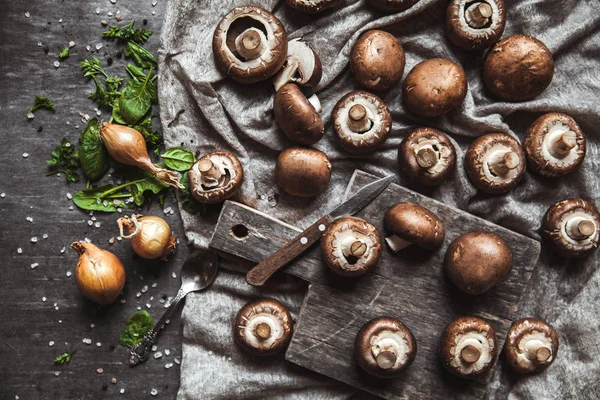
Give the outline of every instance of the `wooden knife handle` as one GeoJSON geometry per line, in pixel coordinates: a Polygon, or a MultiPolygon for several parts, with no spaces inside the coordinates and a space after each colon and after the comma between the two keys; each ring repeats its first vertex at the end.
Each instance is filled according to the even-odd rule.
{"type": "Polygon", "coordinates": [[[262,286],[270,276],[306,250],[320,239],[333,220],[331,216],[326,215],[313,224],[308,228],[302,232],[280,249],[268,257],[253,268],[246,274],[246,279],[249,284],[255,286],[262,286]]]}

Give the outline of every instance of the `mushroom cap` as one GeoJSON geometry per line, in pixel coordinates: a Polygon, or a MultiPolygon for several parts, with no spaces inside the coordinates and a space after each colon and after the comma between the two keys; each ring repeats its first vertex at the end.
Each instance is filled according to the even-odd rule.
{"type": "Polygon", "coordinates": [[[470,145],[466,152],[464,165],[467,173],[473,185],[478,189],[486,193],[495,194],[500,194],[505,193],[514,188],[521,179],[525,171],[526,165],[525,155],[521,146],[515,138],[503,133],[490,133],[479,137],[470,145]],[[501,151],[505,152],[510,151],[517,155],[519,163],[515,168],[508,171],[506,175],[496,175],[490,168],[489,161],[494,154],[501,151]]]}
{"type": "Polygon", "coordinates": [[[506,339],[503,352],[511,368],[516,372],[520,374],[539,372],[549,367],[556,357],[559,345],[559,339],[557,333],[553,327],[545,322],[534,318],[524,318],[513,322],[506,339]],[[544,349],[540,356],[539,349],[544,349]]]}
{"type": "Polygon", "coordinates": [[[436,250],[443,244],[445,237],[444,223],[437,215],[425,208],[417,204],[413,203],[402,202],[394,205],[387,210],[384,216],[384,226],[386,231],[420,247],[430,250],[436,250]]]}
{"type": "Polygon", "coordinates": [[[194,199],[201,203],[205,203],[209,204],[221,202],[233,196],[240,188],[243,182],[244,177],[243,168],[236,156],[226,151],[217,151],[205,155],[197,160],[197,161],[188,172],[188,182],[190,192],[194,199]],[[200,164],[206,160],[210,160],[214,166],[219,172],[220,176],[217,180],[200,171],[200,164]]]}
{"type": "Polygon", "coordinates": [[[429,186],[434,186],[439,184],[454,170],[456,163],[456,151],[454,146],[447,136],[442,132],[432,128],[424,127],[416,129],[412,132],[401,142],[398,154],[401,169],[407,174],[410,179],[417,183],[429,186]],[[432,149],[437,157],[437,162],[430,167],[420,165],[416,154],[421,150],[427,151],[427,149],[432,149]]]}
{"type": "Polygon", "coordinates": [[[461,105],[466,95],[468,86],[466,76],[461,66],[451,60],[438,58],[426,60],[416,65],[409,73],[404,82],[402,97],[404,106],[412,112],[421,116],[434,117],[440,116],[461,105]]]}
{"type": "Polygon", "coordinates": [[[292,319],[290,314],[286,307],[275,299],[263,298],[248,302],[237,314],[233,326],[233,334],[235,342],[245,350],[252,354],[259,356],[266,356],[275,354],[284,350],[290,342],[292,335],[292,319]],[[262,331],[259,334],[257,328],[262,331]]]}
{"type": "Polygon", "coordinates": [[[546,177],[558,177],[566,175],[572,172],[580,166],[584,159],[586,152],[586,140],[584,135],[577,123],[568,115],[560,113],[547,113],[535,120],[528,130],[523,146],[529,167],[539,174],[546,177]],[[558,157],[550,151],[555,140],[559,139],[562,134],[569,131],[575,132],[575,146],[566,152],[558,157]]]}
{"type": "Polygon", "coordinates": [[[466,19],[466,10],[473,4],[473,0],[451,0],[447,8],[446,15],[446,34],[449,40],[455,45],[466,50],[481,50],[490,46],[499,40],[504,31],[506,19],[506,12],[503,0],[483,0],[480,4],[486,4],[490,6],[492,14],[489,18],[490,21],[480,28],[471,27],[466,19]]]}
{"type": "Polygon", "coordinates": [[[338,141],[343,148],[350,153],[357,154],[361,154],[372,151],[385,142],[391,129],[392,122],[392,118],[389,110],[381,98],[369,92],[359,90],[350,92],[340,99],[333,109],[332,116],[334,128],[338,141]],[[367,131],[360,133],[352,131],[349,126],[349,114],[351,107],[357,104],[362,105],[365,109],[367,118],[371,121],[371,126],[367,131]]]}
{"type": "Polygon", "coordinates": [[[288,5],[293,8],[304,13],[311,14],[317,14],[338,6],[343,3],[343,0],[287,0],[288,5]]]}
{"type": "Polygon", "coordinates": [[[310,148],[293,147],[283,150],[280,154],[277,160],[275,172],[277,183],[284,191],[291,195],[301,197],[309,197],[316,196],[326,191],[329,185],[332,167],[326,154],[318,150],[310,148]]]}
{"type": "Polygon", "coordinates": [[[493,94],[506,101],[518,102],[533,99],[544,91],[551,83],[554,72],[554,64],[552,54],[548,48],[539,40],[529,36],[521,35],[512,35],[497,42],[488,53],[484,61],[483,76],[485,85],[493,94]]]}
{"type": "Polygon", "coordinates": [[[542,227],[545,239],[551,244],[556,252],[561,255],[568,258],[579,258],[584,257],[596,250],[600,237],[600,215],[595,205],[588,201],[577,198],[573,198],[560,201],[551,206],[547,211],[545,215],[542,227]],[[583,219],[593,222],[595,231],[592,234],[585,238],[579,240],[570,236],[567,232],[568,222],[572,220],[575,221],[583,219]]]}
{"type": "Polygon", "coordinates": [[[354,355],[359,366],[366,372],[376,377],[383,378],[390,378],[396,376],[412,364],[417,352],[417,343],[411,331],[397,319],[390,317],[379,317],[369,321],[361,327],[355,339],[354,348],[354,355]],[[391,356],[386,359],[386,355],[391,356]],[[386,354],[380,355],[385,352],[386,354]]]}
{"type": "Polygon", "coordinates": [[[235,7],[222,18],[215,30],[213,37],[213,51],[217,65],[223,73],[240,83],[253,83],[265,80],[271,77],[282,67],[287,55],[287,35],[283,26],[275,16],[262,8],[254,6],[235,7]],[[246,61],[239,57],[234,44],[235,38],[245,30],[252,27],[256,28],[264,33],[267,39],[266,48],[259,58],[246,61]]]}
{"type": "Polygon", "coordinates": [[[292,83],[287,83],[276,92],[274,100],[274,110],[275,118],[285,135],[291,140],[306,145],[310,145],[316,143],[322,138],[324,131],[324,126],[321,117],[296,84],[292,83]]]}
{"type": "Polygon", "coordinates": [[[274,79],[275,90],[277,91],[285,84],[289,82],[293,82],[299,85],[309,87],[316,86],[320,81],[322,77],[322,66],[319,56],[300,38],[296,38],[288,41],[288,47],[286,60],[281,70],[274,79]]]}
{"type": "Polygon", "coordinates": [[[502,238],[495,234],[488,232],[469,232],[458,237],[451,243],[446,252],[444,262],[445,270],[450,280],[460,289],[467,294],[476,295],[482,294],[495,285],[506,280],[512,269],[513,263],[513,257],[511,249],[502,238]]]}
{"type": "Polygon", "coordinates": [[[419,2],[419,0],[366,0],[370,5],[379,10],[392,13],[404,11],[419,2]]]}
{"type": "Polygon", "coordinates": [[[339,275],[349,277],[354,277],[363,275],[373,269],[379,260],[382,252],[381,239],[376,227],[362,219],[354,217],[342,217],[332,223],[324,234],[321,240],[321,251],[322,257],[328,267],[334,272],[339,275]],[[352,249],[356,242],[356,248],[361,251],[352,256],[352,249]]]}
{"type": "Polygon", "coordinates": [[[405,54],[402,45],[394,36],[387,32],[379,30],[371,30],[361,35],[352,48],[350,56],[350,70],[360,85],[366,87],[367,89],[376,91],[388,89],[400,81],[405,67],[405,54]]]}
{"type": "Polygon", "coordinates": [[[495,331],[491,325],[482,319],[469,316],[461,317],[451,322],[443,331],[440,340],[440,356],[442,363],[447,370],[458,376],[466,378],[477,378],[489,372],[494,365],[498,354],[498,344],[495,331]],[[465,362],[465,357],[463,352],[467,346],[471,346],[465,351],[476,349],[475,353],[475,357],[466,360],[476,360],[473,362],[465,362]]]}

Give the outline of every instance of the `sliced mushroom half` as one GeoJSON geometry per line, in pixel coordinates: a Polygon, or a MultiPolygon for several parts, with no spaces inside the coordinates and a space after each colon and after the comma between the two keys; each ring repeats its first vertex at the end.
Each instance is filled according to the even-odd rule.
{"type": "Polygon", "coordinates": [[[440,341],[440,356],[442,363],[447,370],[458,376],[466,378],[476,378],[488,373],[495,364],[498,352],[498,345],[495,331],[491,325],[482,319],[474,317],[462,317],[453,321],[446,327],[442,333],[440,341]]]}
{"type": "Polygon", "coordinates": [[[343,0],[287,0],[288,5],[293,8],[304,13],[309,14],[317,14],[336,7],[343,3],[343,0]]]}
{"type": "Polygon", "coordinates": [[[411,331],[397,319],[390,317],[380,317],[369,321],[362,327],[355,338],[354,349],[355,358],[359,366],[366,372],[374,376],[382,378],[391,378],[396,376],[408,367],[414,360],[417,350],[417,343],[411,331]]]}
{"type": "Polygon", "coordinates": [[[342,276],[354,277],[363,275],[373,269],[379,260],[382,252],[381,239],[376,227],[364,220],[354,217],[343,217],[332,223],[324,234],[321,241],[321,254],[327,266],[334,272],[342,276]]]}
{"type": "Polygon", "coordinates": [[[548,113],[536,119],[527,132],[523,147],[530,167],[536,172],[543,176],[550,177],[559,177],[571,173],[580,166],[584,159],[586,151],[586,141],[582,131],[575,121],[566,114],[558,113],[548,113]]]}
{"type": "Polygon", "coordinates": [[[311,197],[316,196],[326,191],[330,183],[332,167],[330,162],[326,154],[318,150],[310,148],[293,147],[284,150],[280,154],[277,160],[275,174],[278,185],[286,192],[291,195],[299,197],[311,197]]]}
{"type": "Polygon", "coordinates": [[[420,1],[418,0],[366,0],[370,5],[379,10],[391,13],[400,12],[406,10],[414,5],[420,1]]]}
{"type": "Polygon", "coordinates": [[[302,86],[314,87],[320,82],[322,75],[322,66],[318,55],[300,38],[288,41],[288,53],[283,67],[279,73],[275,77],[274,82],[275,90],[277,91],[288,82],[292,82],[302,86]]]}
{"type": "Polygon", "coordinates": [[[206,154],[197,161],[188,172],[188,181],[191,193],[195,200],[202,203],[219,203],[231,197],[238,191],[242,184],[243,180],[243,169],[238,159],[233,154],[223,151],[218,151],[212,153],[206,154]]]}
{"type": "Polygon", "coordinates": [[[333,110],[332,115],[336,136],[341,146],[350,153],[359,154],[365,153],[373,150],[385,142],[390,132],[392,121],[391,114],[382,99],[375,95],[364,91],[354,91],[347,94],[338,101],[333,110]]]}
{"type": "Polygon", "coordinates": [[[508,333],[504,347],[504,354],[511,368],[516,372],[520,374],[525,374],[539,372],[548,368],[555,359],[557,354],[559,343],[559,338],[554,328],[545,322],[534,318],[525,318],[517,320],[513,323],[508,333]]]}
{"type": "Polygon", "coordinates": [[[570,258],[578,258],[586,256],[597,249],[600,236],[600,215],[596,206],[592,203],[582,199],[575,198],[560,201],[551,206],[546,213],[543,224],[543,232],[545,237],[552,245],[555,251],[565,257],[570,258]]]}
{"type": "Polygon", "coordinates": [[[253,6],[245,6],[235,8],[222,18],[215,30],[213,38],[213,51],[217,65],[226,75],[241,83],[253,83],[265,80],[273,76],[283,66],[287,53],[287,37],[284,27],[276,17],[262,8],[253,6]]]}
{"type": "Polygon", "coordinates": [[[470,179],[474,186],[485,193],[496,194],[506,193],[516,186],[524,174],[526,166],[525,155],[518,141],[509,135],[502,133],[491,133],[479,137],[470,145],[466,153],[465,162],[465,169],[470,179]]]}
{"type": "Polygon", "coordinates": [[[311,99],[307,98],[296,84],[292,83],[287,83],[276,92],[274,100],[274,112],[276,121],[283,131],[286,136],[291,140],[301,144],[308,145],[314,144],[322,138],[324,131],[324,126],[320,114],[320,104],[314,94],[312,99],[317,101],[315,104],[311,103],[311,99]]]}
{"type": "Polygon", "coordinates": [[[467,50],[480,50],[489,47],[500,39],[505,28],[506,14],[503,0],[452,0],[448,6],[446,14],[446,35],[453,44],[467,50]]]}
{"type": "Polygon", "coordinates": [[[384,216],[384,225],[386,232],[390,234],[385,240],[393,252],[399,251],[413,244],[428,250],[436,250],[442,245],[445,237],[444,223],[440,220],[438,216],[418,204],[404,202],[395,204],[387,210],[384,216]]]}
{"type": "Polygon", "coordinates": [[[264,298],[249,302],[239,311],[235,318],[233,329],[234,338],[236,343],[245,350],[255,355],[262,356],[268,356],[284,351],[292,337],[292,319],[290,314],[286,307],[276,300],[264,298]]]}

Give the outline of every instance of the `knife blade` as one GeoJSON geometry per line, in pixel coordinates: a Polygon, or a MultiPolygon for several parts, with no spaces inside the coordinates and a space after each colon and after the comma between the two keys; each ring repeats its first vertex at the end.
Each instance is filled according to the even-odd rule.
{"type": "Polygon", "coordinates": [[[336,219],[344,216],[353,215],[362,209],[384,191],[395,177],[391,175],[380,179],[365,186],[329,213],[321,218],[290,241],[277,251],[258,264],[247,273],[246,279],[249,284],[255,286],[262,286],[268,279],[273,274],[306,250],[320,239],[330,224],[336,219]]]}

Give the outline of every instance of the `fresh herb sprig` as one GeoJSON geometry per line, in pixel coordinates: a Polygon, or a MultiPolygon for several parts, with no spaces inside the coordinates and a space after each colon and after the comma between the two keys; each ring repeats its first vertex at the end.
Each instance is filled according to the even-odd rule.
{"type": "Polygon", "coordinates": [[[27,116],[29,116],[38,109],[41,108],[45,108],[49,110],[54,111],[55,110],[55,106],[51,100],[44,96],[36,96],[35,99],[34,104],[27,112],[27,116]]]}
{"type": "Polygon", "coordinates": [[[62,60],[66,59],[69,55],[70,50],[69,47],[65,47],[64,49],[59,52],[58,57],[61,61],[62,60]]]}
{"type": "Polygon", "coordinates": [[[122,27],[116,26],[110,26],[108,31],[102,32],[102,35],[108,38],[112,38],[124,40],[131,40],[141,44],[148,40],[148,38],[152,35],[152,31],[143,28],[141,29],[134,29],[135,20],[122,27]]]}
{"type": "Polygon", "coordinates": [[[65,353],[67,352],[64,353],[56,358],[55,357],[54,363],[59,365],[63,365],[70,362],[73,352],[69,353],[65,353]]]}
{"type": "Polygon", "coordinates": [[[142,310],[135,313],[127,320],[126,325],[119,339],[119,343],[124,346],[131,347],[141,342],[145,334],[149,332],[153,327],[153,320],[150,314],[146,310],[142,310]]]}
{"type": "Polygon", "coordinates": [[[75,147],[65,138],[63,138],[59,146],[57,146],[51,154],[51,158],[47,160],[47,164],[52,171],[45,175],[48,176],[60,173],[64,173],[68,182],[78,182],[80,178],[77,170],[80,165],[80,160],[74,153],[75,147]]]}
{"type": "Polygon", "coordinates": [[[89,98],[97,102],[99,106],[109,109],[112,109],[116,101],[121,95],[119,91],[123,81],[122,78],[115,76],[109,76],[100,65],[100,60],[93,56],[92,59],[81,61],[81,67],[84,77],[89,77],[94,81],[95,85],[96,91],[90,94],[89,98]]]}

